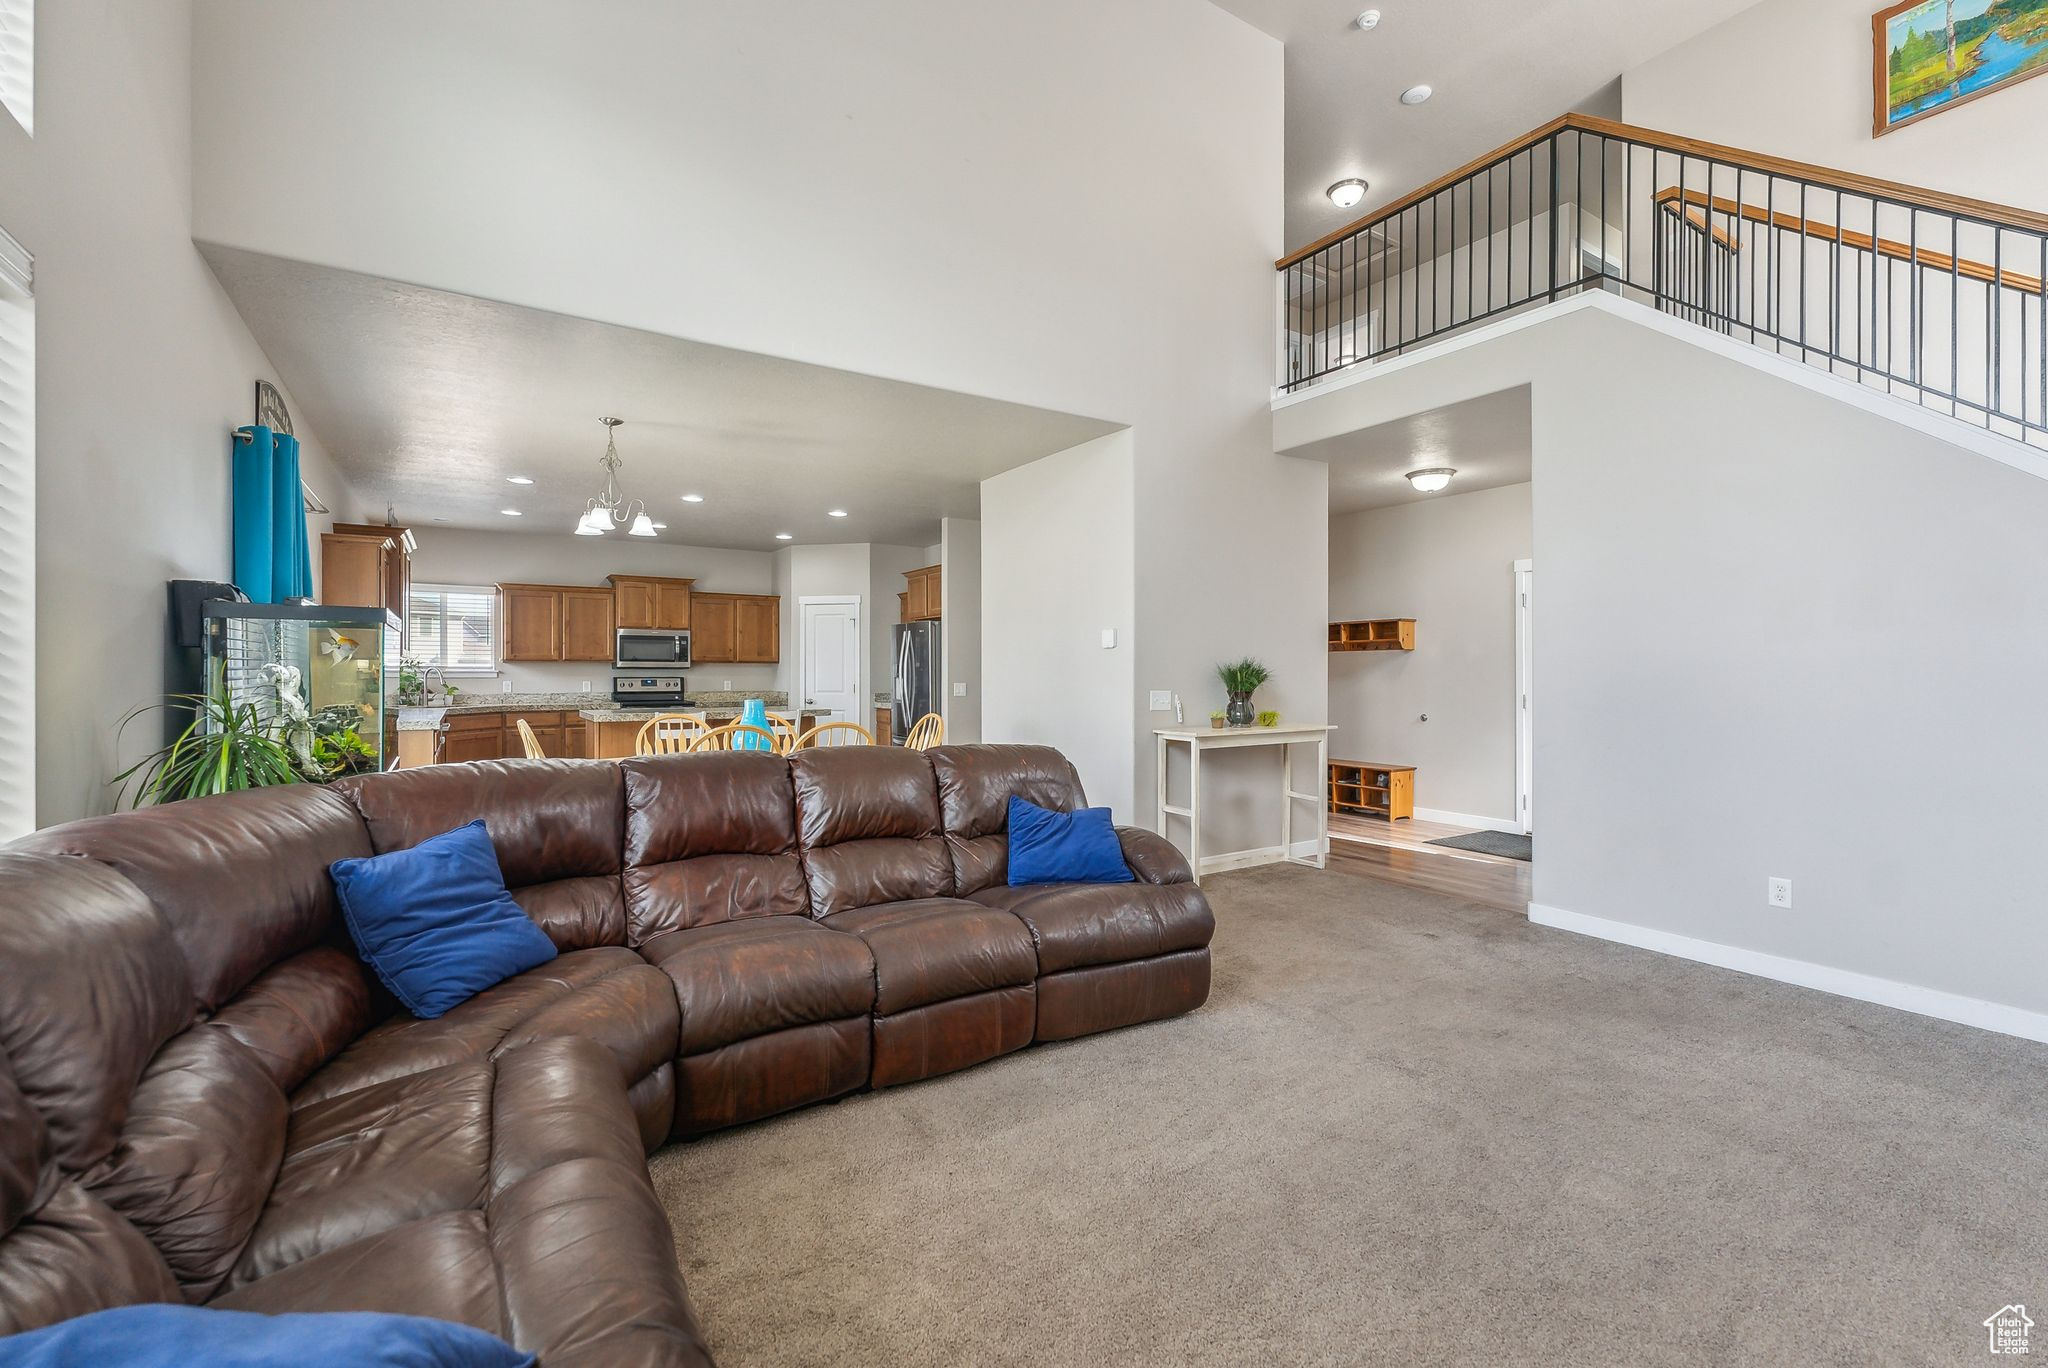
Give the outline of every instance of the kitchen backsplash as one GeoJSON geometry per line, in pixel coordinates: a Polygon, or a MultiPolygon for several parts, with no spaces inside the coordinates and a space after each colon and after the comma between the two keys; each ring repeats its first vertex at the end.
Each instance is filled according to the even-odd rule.
{"type": "MultiPolygon", "coordinates": [[[[598,662],[569,662],[517,663],[501,664],[498,677],[457,677],[456,684],[463,692],[492,693],[507,691],[517,694],[583,692],[586,680],[590,691],[608,694],[615,672],[609,665],[598,662]]],[[[684,672],[690,690],[761,690],[779,687],[778,666],[758,664],[708,664],[684,672]]]]}

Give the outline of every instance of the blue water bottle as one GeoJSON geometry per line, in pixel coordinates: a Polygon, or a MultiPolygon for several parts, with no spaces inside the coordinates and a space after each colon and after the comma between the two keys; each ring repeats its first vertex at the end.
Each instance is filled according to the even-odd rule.
{"type": "MultiPolygon", "coordinates": [[[[750,698],[743,702],[740,722],[768,732],[769,727],[764,700],[759,698],[750,698]]],[[[762,750],[773,749],[767,737],[748,732],[742,732],[734,737],[735,749],[762,750]]]]}

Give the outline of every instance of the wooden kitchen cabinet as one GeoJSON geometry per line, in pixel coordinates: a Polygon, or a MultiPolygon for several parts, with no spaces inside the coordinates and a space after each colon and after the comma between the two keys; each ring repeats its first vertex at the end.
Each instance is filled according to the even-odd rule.
{"type": "Polygon", "coordinates": [[[694,663],[777,663],[780,657],[780,598],[772,595],[749,595],[695,592],[691,608],[692,659],[694,663]]]}
{"type": "Polygon", "coordinates": [[[563,659],[563,594],[559,587],[518,584],[499,584],[498,588],[502,643],[501,658],[504,662],[557,661],[563,659]]]}
{"type": "Polygon", "coordinates": [[[493,713],[450,716],[446,719],[444,737],[439,760],[446,763],[503,758],[504,721],[502,715],[493,713]]]}
{"type": "Polygon", "coordinates": [[[942,617],[941,566],[934,565],[905,572],[907,589],[903,607],[904,621],[936,620],[942,617]]]}
{"type": "Polygon", "coordinates": [[[330,532],[322,535],[320,601],[326,606],[376,608],[386,607],[391,595],[387,582],[388,564],[394,543],[388,536],[330,532]]]}
{"type": "Polygon", "coordinates": [[[616,599],[613,592],[596,588],[566,588],[561,589],[562,609],[562,659],[566,661],[587,661],[609,664],[615,659],[615,640],[614,619],[616,599]]]}
{"type": "MultiPolygon", "coordinates": [[[[360,524],[336,522],[328,536],[381,543],[381,554],[377,572],[377,598],[356,597],[370,592],[367,567],[357,567],[350,563],[368,554],[364,550],[343,548],[344,578],[354,582],[339,585],[330,577],[326,541],[323,537],[322,602],[332,605],[380,606],[406,624],[411,582],[411,559],[417,544],[411,528],[393,525],[360,524]],[[352,596],[346,599],[332,597],[328,591],[335,587],[345,588],[352,596]]],[[[402,637],[401,650],[407,644],[402,637]]]]}
{"type": "Polygon", "coordinates": [[[613,589],[615,626],[622,629],[684,630],[693,628],[691,613],[692,579],[660,577],[612,575],[607,577],[613,589]]]}
{"type": "Polygon", "coordinates": [[[907,624],[913,620],[910,614],[909,601],[910,596],[907,590],[897,594],[899,605],[899,624],[907,624]]]}

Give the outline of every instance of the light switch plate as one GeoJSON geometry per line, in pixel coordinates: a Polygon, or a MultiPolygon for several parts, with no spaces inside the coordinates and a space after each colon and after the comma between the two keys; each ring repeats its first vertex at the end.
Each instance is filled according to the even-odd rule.
{"type": "Polygon", "coordinates": [[[1149,709],[1156,712],[1171,711],[1172,707],[1172,696],[1170,690],[1152,690],[1149,695],[1149,709]]]}
{"type": "Polygon", "coordinates": [[[952,686],[952,692],[954,697],[966,697],[968,692],[967,684],[963,682],[955,682],[952,686]]]}
{"type": "Polygon", "coordinates": [[[1100,638],[1102,649],[1115,649],[1117,642],[1117,631],[1113,628],[1106,628],[1101,630],[1100,638]]]}

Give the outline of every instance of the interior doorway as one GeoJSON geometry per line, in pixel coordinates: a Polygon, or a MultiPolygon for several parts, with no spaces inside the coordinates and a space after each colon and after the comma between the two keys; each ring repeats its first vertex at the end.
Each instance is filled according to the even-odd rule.
{"type": "Polygon", "coordinates": [[[1515,736],[1517,813],[1522,834],[1533,835],[1533,712],[1533,560],[1524,559],[1513,562],[1515,629],[1515,736]]]}
{"type": "Polygon", "coordinates": [[[825,721],[860,721],[861,663],[861,600],[854,596],[807,596],[800,599],[798,695],[791,703],[825,721]]]}

